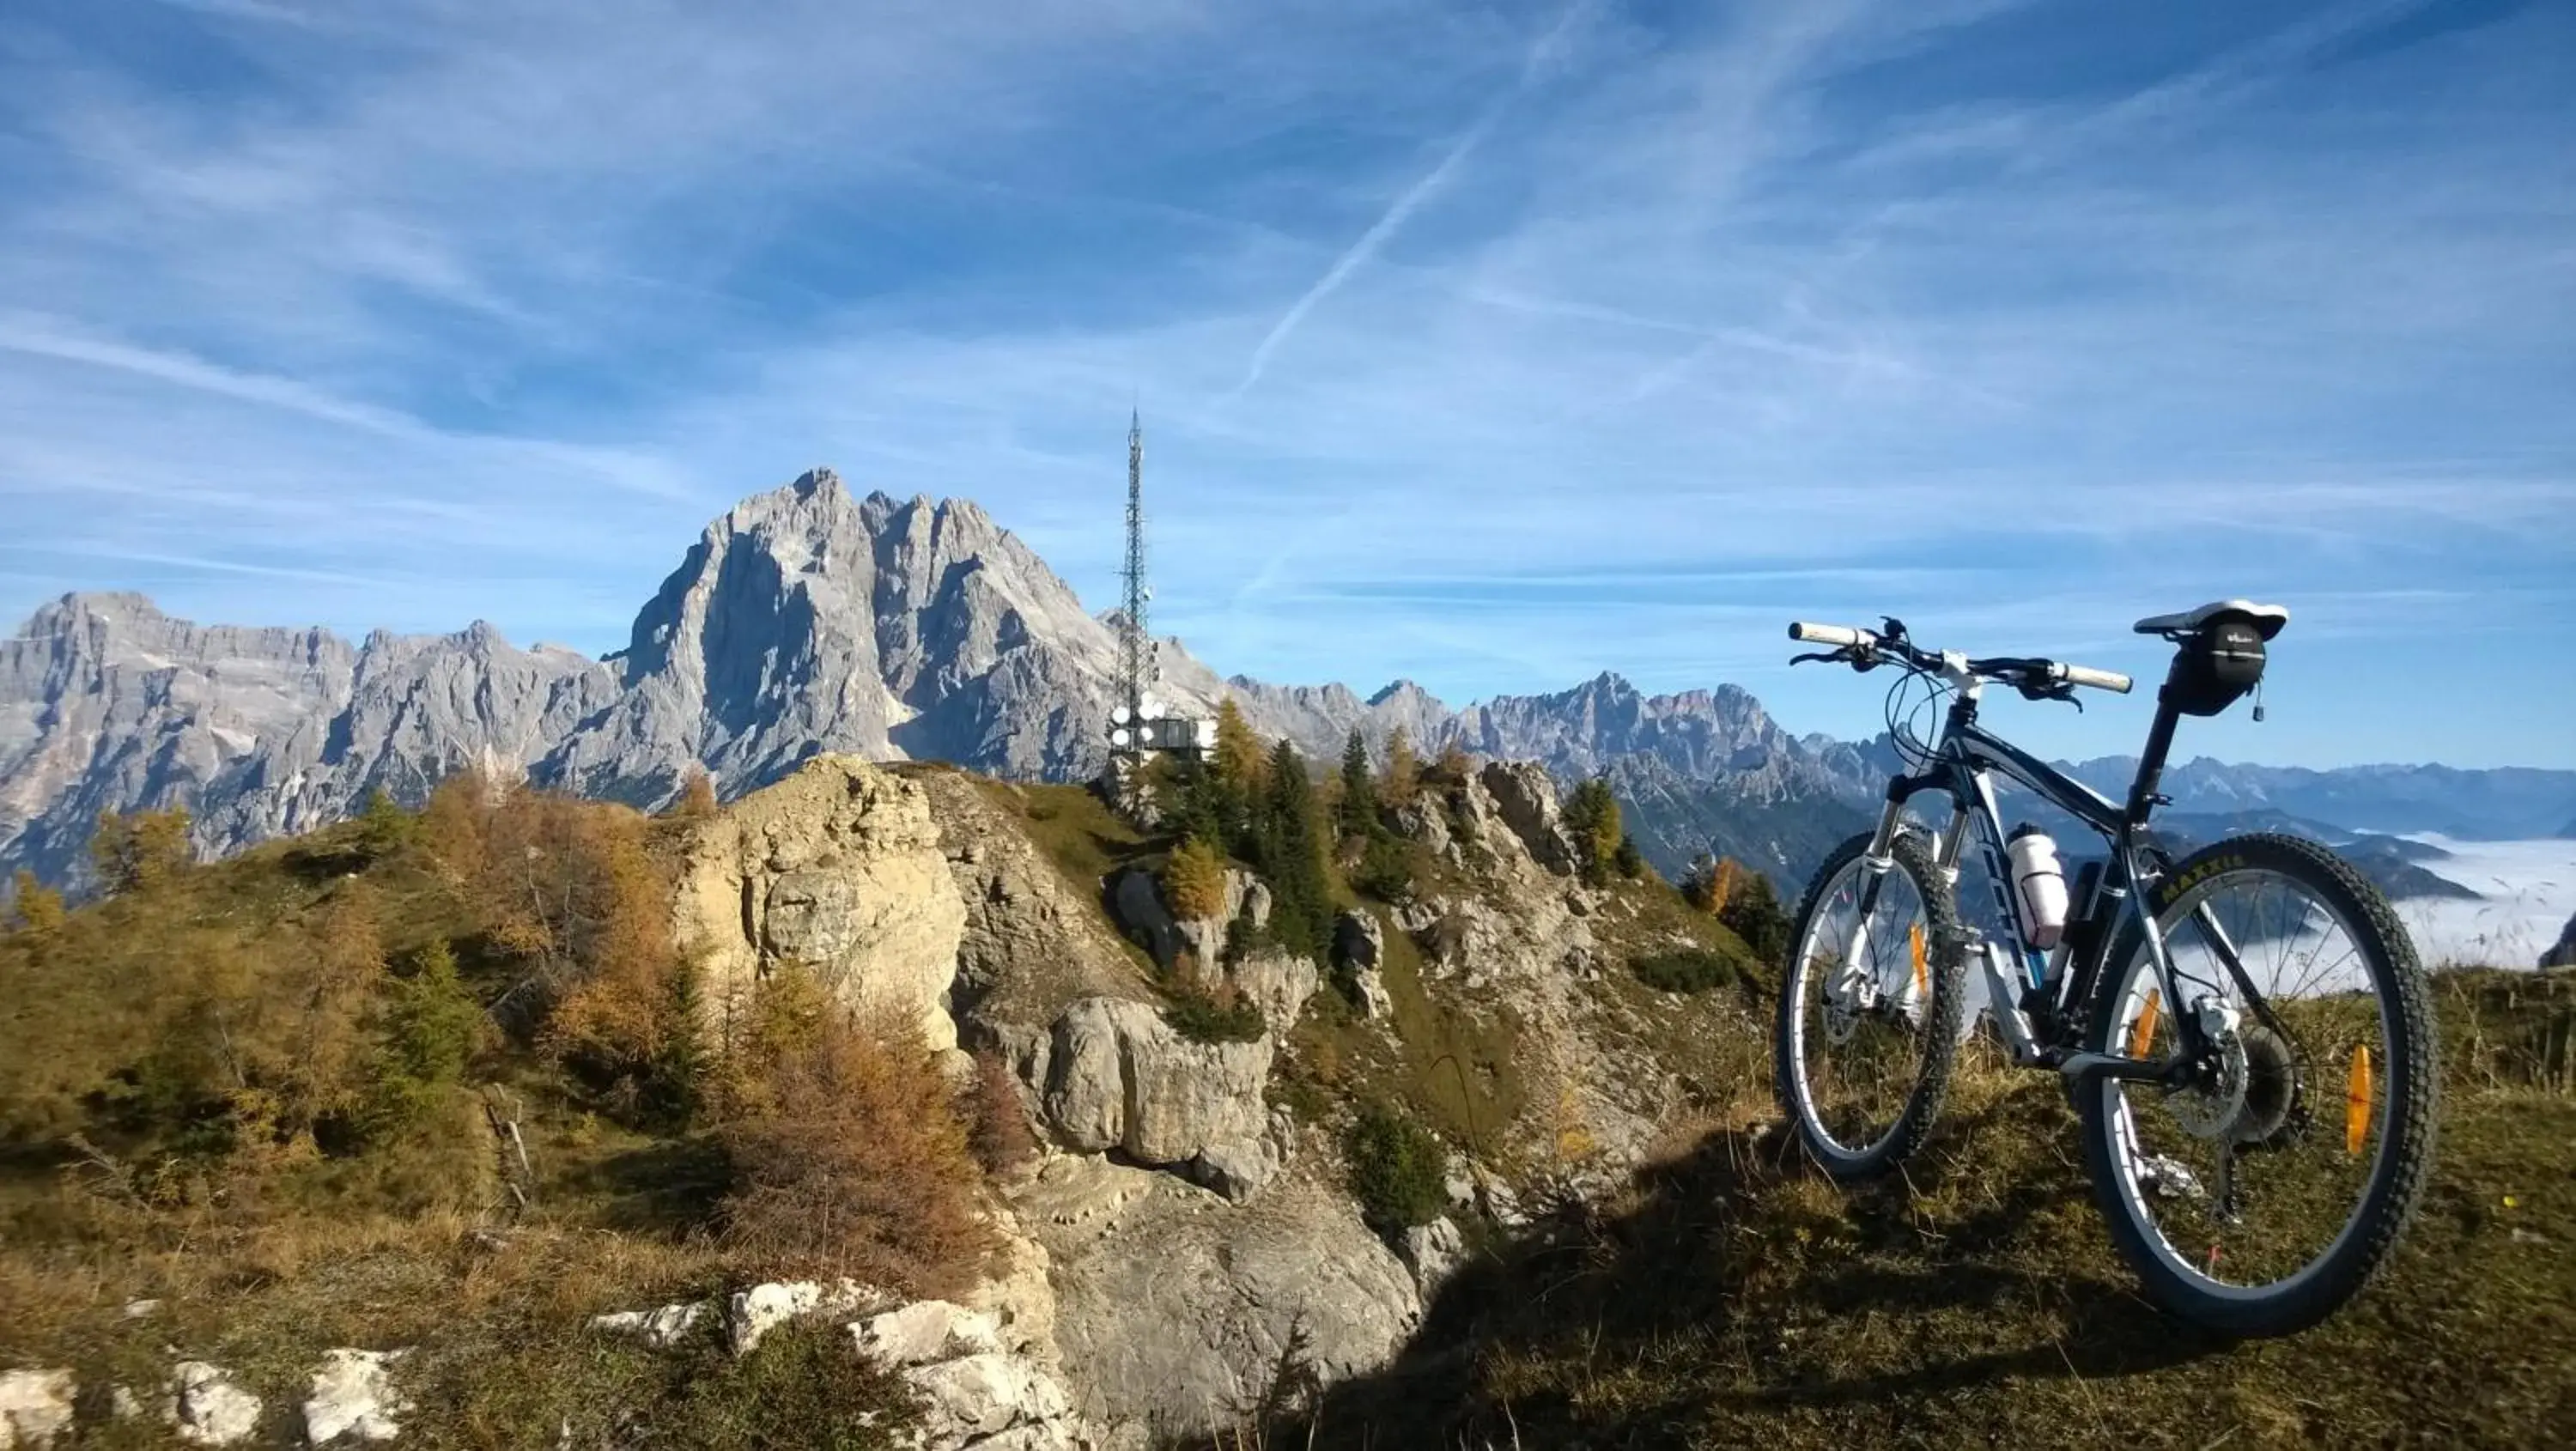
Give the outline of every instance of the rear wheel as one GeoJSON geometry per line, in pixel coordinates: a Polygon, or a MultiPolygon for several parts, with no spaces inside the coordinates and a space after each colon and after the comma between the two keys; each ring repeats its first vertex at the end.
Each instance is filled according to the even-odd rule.
{"type": "Polygon", "coordinates": [[[2248,1337],[2288,1334],[2322,1321],[2366,1285],[2400,1235],[2430,1168],[2436,1120],[2436,1050],[2427,987],[2407,936],[2379,891],[2321,845],[2300,838],[2259,834],[2220,842],[2173,866],[2148,896],[2173,967],[2171,1002],[2134,922],[2109,955],[2089,1033],[2092,1050],[2175,1063],[2184,1070],[2175,1084],[2103,1080],[2077,1094],[2092,1177],[2113,1238],[2155,1299],[2171,1312],[2220,1334],[2248,1337]],[[2182,1066],[2178,1015],[2193,1013],[2211,1042],[2200,1062],[2182,1066]]]}
{"type": "Polygon", "coordinates": [[[1937,1115],[1956,1055],[1963,992],[1955,902],[1941,883],[1921,835],[1906,830],[1892,843],[1893,864],[1874,872],[1865,857],[1870,835],[1856,836],[1831,853],[1811,883],[1797,919],[1781,990],[1775,1040],[1775,1078],[1779,1102],[1811,1156],[1836,1180],[1853,1181],[1885,1173],[1916,1152],[1937,1115]]]}

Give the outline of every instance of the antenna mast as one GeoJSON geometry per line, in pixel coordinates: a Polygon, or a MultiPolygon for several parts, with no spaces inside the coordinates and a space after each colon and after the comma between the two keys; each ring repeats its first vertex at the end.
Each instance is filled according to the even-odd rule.
{"type": "Polygon", "coordinates": [[[1128,438],[1128,480],[1122,640],[1122,693],[1129,720],[1141,723],[1145,715],[1145,696],[1151,673],[1148,644],[1145,533],[1141,478],[1142,444],[1140,414],[1131,409],[1131,426],[1128,438]]]}

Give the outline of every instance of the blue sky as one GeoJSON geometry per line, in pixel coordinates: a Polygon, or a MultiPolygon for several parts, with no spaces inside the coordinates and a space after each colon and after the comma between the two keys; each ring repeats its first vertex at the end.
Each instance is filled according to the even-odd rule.
{"type": "MultiPolygon", "coordinates": [[[[2576,8],[2560,4],[1537,3],[1387,0],[1028,0],[710,5],[687,0],[11,0],[0,62],[0,616],[73,588],[137,588],[200,620],[442,630],[487,617],[512,637],[607,650],[709,516],[818,462],[887,492],[971,495],[1036,545],[1096,608],[1113,601],[1127,408],[1146,409],[1159,624],[1219,668],[1288,681],[1417,679],[1446,699],[1561,688],[1608,667],[1653,690],[1738,681],[1796,730],[1875,730],[1875,686],[1786,666],[1785,620],[1904,615],[1920,639],[2155,671],[2128,620],[2234,593],[2290,603],[2264,724],[2197,725],[2184,749],[2273,762],[2576,763],[2576,315],[2576,8]]],[[[2134,749],[2147,711],[2136,701],[1997,716],[2043,750],[2087,755],[2134,749]]]]}

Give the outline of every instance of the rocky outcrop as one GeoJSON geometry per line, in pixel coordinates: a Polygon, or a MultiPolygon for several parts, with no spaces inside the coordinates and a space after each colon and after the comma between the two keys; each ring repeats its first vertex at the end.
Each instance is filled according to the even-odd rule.
{"type": "Polygon", "coordinates": [[[735,803],[692,833],[681,866],[674,935],[705,973],[704,999],[712,1015],[748,994],[765,971],[783,959],[802,963],[842,1000],[916,1024],[933,1047],[953,1048],[958,1040],[948,1004],[966,921],[923,787],[852,757],[826,757],[807,763],[794,776],[735,803]]]}
{"type": "Polygon", "coordinates": [[[1265,1157],[1259,1147],[1270,1129],[1263,1094],[1274,1050],[1269,1036],[1246,1042],[1199,1043],[1184,1039],[1150,1003],[1095,996],[1075,1002],[1044,1037],[1034,1040],[1017,1068],[1023,1080],[1037,1088],[1041,1119],[1060,1144],[1079,1153],[1118,1151],[1137,1163],[1192,1171],[1211,1167],[1235,1192],[1250,1192],[1265,1157]]]}
{"type": "Polygon", "coordinates": [[[1406,1267],[1364,1226],[1350,1201],[1327,1183],[1293,1173],[1247,1204],[1222,1205],[1166,1177],[1096,1160],[1058,1160],[1014,1195],[1022,1221],[1047,1244],[1056,1266],[1058,1340],[1068,1376],[1082,1396],[1081,1408],[1096,1421],[1177,1430],[1234,1424],[1238,1411],[1260,1399],[1281,1367],[1297,1360],[1323,1384],[1382,1365],[1419,1319],[1420,1304],[1406,1267]]]}
{"type": "Polygon", "coordinates": [[[1406,1229],[1401,1244],[1401,1256],[1413,1275],[1420,1293],[1427,1302],[1465,1257],[1465,1243],[1458,1225],[1445,1215],[1427,1224],[1406,1229]]]}
{"type": "Polygon", "coordinates": [[[828,1283],[809,1281],[765,1283],[734,1292],[726,1301],[726,1326],[729,1342],[736,1354],[751,1354],[769,1332],[796,1319],[819,1314],[846,1314],[886,1299],[885,1293],[845,1279],[828,1283]]]}
{"type": "Polygon", "coordinates": [[[907,774],[928,793],[951,878],[967,913],[950,1003],[968,1047],[991,1046],[1007,1035],[1042,1032],[1075,998],[1132,993],[1140,986],[1137,965],[1097,908],[1097,884],[1070,884],[1019,829],[1017,813],[995,805],[995,796],[1011,801],[1020,787],[980,782],[950,768],[910,768],[907,774]]]}
{"type": "Polygon", "coordinates": [[[1259,1006],[1273,1034],[1288,1030],[1320,983],[1320,974],[1312,960],[1266,944],[1237,951],[1233,945],[1237,932],[1258,943],[1270,920],[1272,898],[1268,887],[1248,870],[1226,868],[1220,910],[1204,918],[1181,919],[1172,914],[1153,871],[1131,867],[1113,876],[1109,892],[1110,906],[1128,935],[1154,958],[1160,971],[1216,996],[1243,996],[1259,1006]]]}
{"type": "Polygon", "coordinates": [[[1336,918],[1333,952],[1336,965],[1346,972],[1357,992],[1361,1011],[1369,1018],[1383,1020],[1391,1018],[1394,1007],[1380,968],[1384,955],[1384,929],[1374,914],[1363,912],[1344,912],[1336,918]]]}
{"type": "MultiPolygon", "coordinates": [[[[856,1355],[863,1355],[900,1374],[919,1395],[923,1416],[906,1443],[927,1451],[1098,1451],[1104,1442],[1093,1426],[1073,1412],[1072,1399],[1052,1368],[1053,1344],[1006,1344],[1004,1313],[941,1300],[894,1304],[889,1297],[846,1280],[834,1283],[788,1282],[750,1286],[725,1298],[733,1353],[751,1355],[769,1333],[796,1320],[842,1319],[856,1355]]],[[[713,1301],[594,1317],[594,1329],[625,1330],[668,1322],[676,1310],[689,1308],[691,1321],[715,1310],[713,1301]]],[[[319,1447],[328,1439],[316,1430],[311,1443],[319,1447]]],[[[362,1422],[350,1421],[343,1430],[353,1435],[362,1422]]],[[[1018,1291],[1004,1288],[1003,1299],[1016,1298],[1018,1291]]],[[[1044,1251],[1030,1244],[1041,1263],[1044,1251]]]]}
{"type": "Polygon", "coordinates": [[[47,1446],[71,1425],[74,1413],[75,1376],[69,1369],[37,1370],[20,1369],[0,1372],[0,1448],[47,1446]]]}
{"type": "Polygon", "coordinates": [[[1531,761],[1496,761],[1485,765],[1478,782],[1493,802],[1496,813],[1538,864],[1555,873],[1573,872],[1578,861],[1574,844],[1563,823],[1553,784],[1544,768],[1531,761]]]}

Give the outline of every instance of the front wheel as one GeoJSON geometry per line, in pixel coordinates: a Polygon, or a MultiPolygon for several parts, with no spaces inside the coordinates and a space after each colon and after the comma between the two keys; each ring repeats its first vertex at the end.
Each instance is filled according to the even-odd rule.
{"type": "Polygon", "coordinates": [[[1779,1102],[1811,1156],[1833,1179],[1849,1182],[1881,1174],[1904,1162],[1924,1141],[1946,1092],[1957,1047],[1963,994],[1957,910],[1919,833],[1901,831],[1891,846],[1892,863],[1873,869],[1866,856],[1869,834],[1842,843],[1818,870],[1801,905],[1782,982],[1775,1039],[1775,1078],[1779,1102]]]}
{"type": "Polygon", "coordinates": [[[2431,1166],[2436,1114],[2436,1047],[2427,986],[2407,936],[2381,893],[2323,846],[2294,836],[2256,835],[2220,841],[2172,867],[2145,901],[2166,944],[2173,977],[2160,981],[2138,923],[2131,921],[2107,959],[2087,1034],[2091,1050],[2174,1065],[2171,1083],[2102,1081],[2077,1093],[2089,1167],[2113,1239],[2156,1301],[2174,1314],[2224,1336],[2287,1335],[2325,1319],[2367,1284],[2402,1232],[2431,1166]],[[2187,1064],[2177,1022],[2187,1013],[2202,1030],[2206,1051],[2187,1064]]]}

